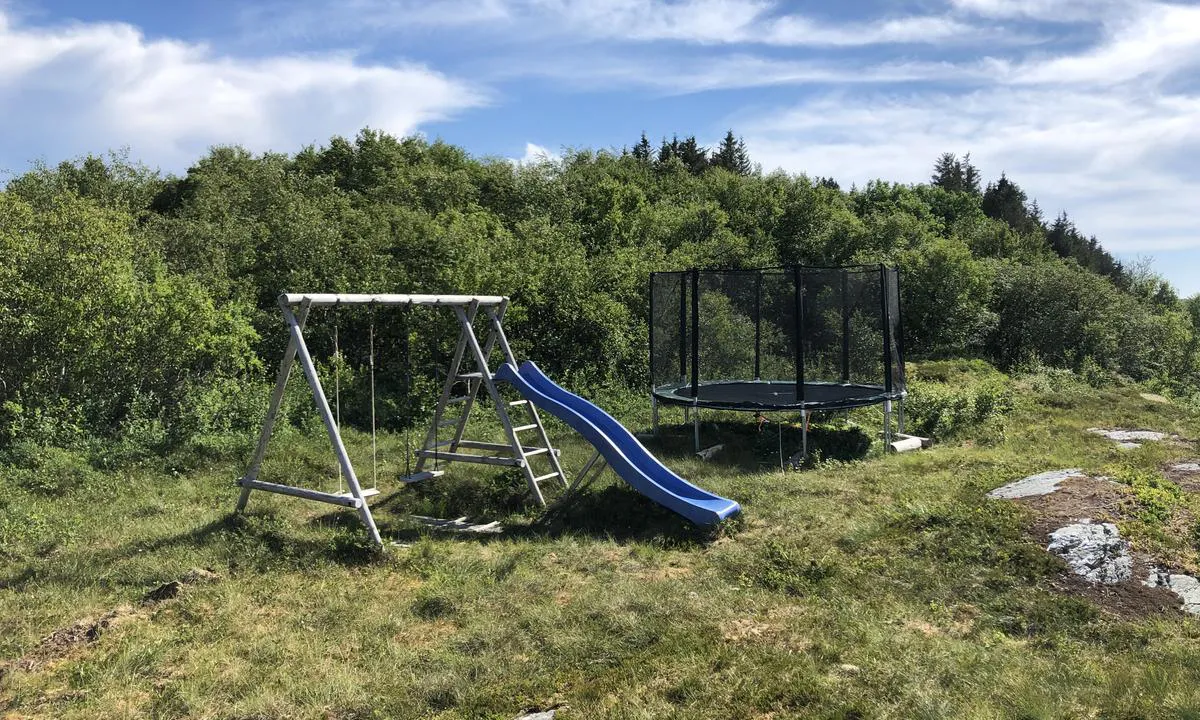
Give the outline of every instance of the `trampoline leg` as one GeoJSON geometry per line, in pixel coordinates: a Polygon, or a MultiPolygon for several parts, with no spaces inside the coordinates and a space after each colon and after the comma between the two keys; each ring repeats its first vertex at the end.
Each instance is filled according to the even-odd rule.
{"type": "Polygon", "coordinates": [[[802,457],[807,460],[808,452],[808,434],[809,416],[807,410],[801,410],[802,432],[802,457]]]}
{"type": "Polygon", "coordinates": [[[694,427],[694,438],[695,452],[699,452],[701,450],[700,439],[700,418],[699,409],[695,408],[692,414],[692,418],[694,427]]]}
{"type": "Polygon", "coordinates": [[[897,424],[897,434],[903,435],[905,431],[904,414],[904,399],[902,396],[898,401],[897,424]]]}
{"type": "Polygon", "coordinates": [[[659,409],[656,395],[652,395],[651,399],[652,401],[652,433],[656,436],[658,435],[659,413],[659,409]]]}
{"type": "Polygon", "coordinates": [[[883,438],[886,453],[887,446],[891,443],[891,426],[892,404],[890,400],[884,401],[884,415],[883,438]]]}

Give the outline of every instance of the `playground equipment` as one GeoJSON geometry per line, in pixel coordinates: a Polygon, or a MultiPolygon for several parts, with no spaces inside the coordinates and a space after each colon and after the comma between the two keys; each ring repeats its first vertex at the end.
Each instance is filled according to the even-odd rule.
{"type": "MultiPolygon", "coordinates": [[[[737,504],[694,487],[658,462],[629,432],[603,410],[554,384],[531,363],[519,366],[502,327],[510,299],[501,296],[365,294],[283,294],[278,301],[290,335],[253,460],[239,483],[242,488],[236,510],[243,511],[253,489],[356,509],[376,545],[383,542],[367,502],[379,489],[362,487],[341,436],[340,401],[331,409],[304,337],[304,328],[312,307],[360,305],[375,307],[424,306],[452,308],[461,331],[425,442],[415,453],[418,462],[412,472],[400,477],[400,482],[417,482],[443,475],[440,463],[467,462],[521,468],[532,496],[542,506],[547,502],[541,486],[548,481],[570,491],[597,477],[606,464],[638,491],[698,524],[717,523],[740,509],[737,504]],[[257,479],[293,366],[298,359],[328,433],[347,490],[333,493],[257,479]],[[540,406],[566,422],[597,448],[570,487],[536,409],[540,406]],[[463,438],[478,393],[485,387],[508,442],[496,443],[463,438]],[[502,395],[495,380],[508,381],[523,397],[511,402],[502,395]],[[476,331],[476,318],[482,312],[488,329],[482,343],[476,331]],[[498,348],[503,362],[496,374],[489,368],[489,359],[498,348]],[[544,457],[550,471],[539,475],[531,461],[544,457]],[[514,424],[512,413],[524,410],[529,418],[523,424],[514,424]],[[526,445],[519,437],[533,432],[534,444],[526,445]],[[448,427],[449,439],[441,441],[439,431],[448,427]],[[458,416],[449,416],[450,408],[461,405],[458,416]],[[429,459],[435,460],[435,469],[426,469],[429,459]]],[[[374,325],[371,329],[372,477],[376,476],[374,390],[374,325]]]]}
{"type": "Polygon", "coordinates": [[[813,411],[847,409],[882,403],[884,410],[883,443],[891,443],[893,401],[898,403],[897,432],[904,434],[903,401],[906,395],[898,270],[881,265],[824,268],[797,266],[741,270],[657,272],[651,275],[650,355],[653,415],[656,430],[660,404],[679,405],[692,417],[696,450],[700,450],[700,408],[742,411],[799,411],[802,417],[803,451],[807,455],[808,418],[813,411]]]}
{"type": "Polygon", "coordinates": [[[507,362],[516,362],[503,331],[502,320],[508,306],[508,297],[497,296],[366,294],[283,294],[277,300],[289,329],[290,336],[251,465],[239,482],[242,489],[236,509],[244,510],[252,489],[282,494],[356,509],[375,543],[383,544],[366,499],[379,493],[377,488],[363,489],[342,440],[339,418],[330,408],[304,337],[304,327],[312,306],[369,305],[375,307],[414,306],[446,307],[454,310],[460,329],[459,338],[429,431],[422,447],[416,451],[417,461],[414,472],[400,478],[401,482],[416,482],[443,475],[444,469],[426,470],[426,462],[467,462],[520,468],[537,503],[546,505],[541,485],[552,480],[566,488],[566,478],[535,407],[525,399],[508,403],[500,393],[488,364],[488,358],[498,346],[507,362]],[[310,385],[316,406],[323,420],[348,490],[334,493],[257,480],[292,367],[297,358],[310,385]],[[485,387],[506,434],[506,444],[464,439],[467,423],[480,389],[485,387]],[[483,343],[479,342],[474,323],[482,309],[489,327],[483,343]],[[537,474],[530,460],[544,456],[551,472],[537,474]],[[514,425],[512,411],[526,411],[528,421],[514,425]],[[534,445],[526,445],[519,436],[533,432],[534,445]],[[461,405],[458,416],[448,417],[449,408],[461,405]],[[448,428],[449,440],[439,440],[439,431],[448,428]],[[456,387],[466,386],[461,395],[452,395],[456,387]],[[463,368],[464,359],[475,368],[463,368]]]}

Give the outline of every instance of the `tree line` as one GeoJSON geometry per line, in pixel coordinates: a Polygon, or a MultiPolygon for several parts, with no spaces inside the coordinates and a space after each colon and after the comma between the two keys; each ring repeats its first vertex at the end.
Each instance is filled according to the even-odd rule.
{"type": "MultiPolygon", "coordinates": [[[[180,176],[164,176],[118,155],[32,168],[0,190],[0,372],[0,445],[18,440],[69,445],[100,437],[112,447],[157,447],[212,433],[252,433],[264,410],[274,368],[287,340],[274,300],[281,291],[508,294],[514,300],[506,324],[517,351],[581,393],[617,386],[644,389],[648,381],[648,274],[655,270],[892,262],[902,270],[904,330],[910,357],[978,356],[1009,368],[1029,361],[1116,373],[1182,389],[1200,377],[1200,300],[1180,300],[1168,284],[1144,267],[1123,267],[1063,217],[1050,224],[1005,175],[985,186],[969,158],[939,157],[930,183],[900,184],[881,180],[844,190],[832,179],[758,170],[731,131],[714,153],[676,137],[652,151],[644,135],[632,151],[574,151],[559,160],[528,164],[476,157],[451,144],[366,130],[288,154],[254,154],[237,147],[215,147],[180,176]]],[[[335,327],[344,352],[343,405],[349,422],[363,419],[368,351],[377,353],[381,422],[394,428],[427,417],[456,334],[452,318],[434,312],[345,310],[314,313],[308,331],[315,355],[330,363],[335,327]],[[369,323],[374,324],[377,347],[366,347],[369,323]]],[[[294,407],[310,407],[300,387],[294,407]]]]}

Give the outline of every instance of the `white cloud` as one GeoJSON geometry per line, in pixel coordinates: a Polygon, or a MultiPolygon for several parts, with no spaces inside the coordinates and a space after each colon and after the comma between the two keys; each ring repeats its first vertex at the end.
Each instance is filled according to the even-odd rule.
{"type": "Polygon", "coordinates": [[[708,45],[736,44],[799,47],[855,47],[882,44],[961,44],[985,41],[1022,40],[993,25],[975,25],[956,18],[940,15],[887,17],[866,22],[832,24],[790,11],[788,4],[777,0],[675,0],[668,2],[652,0],[453,0],[443,3],[421,3],[410,0],[351,0],[351,4],[318,0],[306,3],[273,5],[248,12],[244,18],[258,36],[264,24],[271,29],[265,32],[304,37],[339,35],[350,28],[359,35],[427,27],[468,28],[503,39],[519,38],[521,42],[576,39],[644,43],[663,41],[708,45]]]}
{"type": "Polygon", "coordinates": [[[544,147],[528,141],[525,146],[525,150],[524,155],[520,158],[510,158],[510,162],[519,165],[538,164],[546,162],[556,162],[562,157],[544,147]]]}
{"type": "Polygon", "coordinates": [[[1118,9],[1131,4],[1135,0],[950,0],[950,5],[959,10],[987,17],[1008,19],[1027,18],[1044,21],[1066,23],[1098,19],[1118,9]]]}
{"type": "MultiPolygon", "coordinates": [[[[238,143],[255,150],[287,150],[337,134],[353,133],[365,124],[399,134],[412,132],[419,125],[486,102],[480,90],[418,64],[366,65],[350,54],[296,55],[246,59],[218,54],[207,46],[171,40],[151,40],[126,24],[78,24],[48,28],[23,27],[0,12],[0,105],[21,110],[6,117],[7,143],[33,155],[92,152],[126,144],[135,156],[177,170],[213,144],[238,143]]],[[[32,157],[9,157],[8,161],[24,163],[32,157]]]]}

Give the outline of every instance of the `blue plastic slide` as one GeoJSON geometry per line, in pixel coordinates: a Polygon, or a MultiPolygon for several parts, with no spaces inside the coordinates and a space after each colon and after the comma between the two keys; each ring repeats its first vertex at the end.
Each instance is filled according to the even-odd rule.
{"type": "Polygon", "coordinates": [[[579,433],[600,452],[609,465],[619,476],[640,493],[695,523],[706,525],[715,524],[741,510],[738,503],[715,495],[693,485],[673,472],[654,457],[635,437],[632,433],[599,407],[557,385],[541,372],[534,363],[526,361],[518,369],[506,362],[496,374],[496,378],[512,384],[523,397],[562,420],[579,433]]]}

